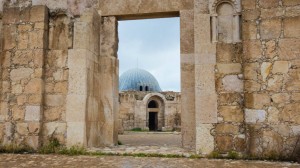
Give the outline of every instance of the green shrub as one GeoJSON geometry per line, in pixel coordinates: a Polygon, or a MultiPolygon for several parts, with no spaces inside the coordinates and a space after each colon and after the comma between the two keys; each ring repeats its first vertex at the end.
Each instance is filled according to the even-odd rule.
{"type": "Polygon", "coordinates": [[[42,154],[49,154],[56,153],[60,150],[61,146],[60,142],[55,138],[50,138],[49,142],[45,145],[40,148],[38,152],[42,154]]]}
{"type": "Polygon", "coordinates": [[[222,158],[222,157],[219,153],[218,151],[214,151],[212,152],[206,157],[210,158],[219,159],[217,158],[222,158]]]}
{"type": "Polygon", "coordinates": [[[239,159],[239,154],[238,153],[234,151],[230,151],[228,154],[227,158],[232,159],[239,159]]]}

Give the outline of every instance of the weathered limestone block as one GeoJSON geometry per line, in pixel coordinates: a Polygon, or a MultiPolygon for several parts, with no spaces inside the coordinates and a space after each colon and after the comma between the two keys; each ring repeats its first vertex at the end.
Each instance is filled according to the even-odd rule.
{"type": "Polygon", "coordinates": [[[59,16],[53,19],[52,22],[51,26],[49,28],[49,49],[63,50],[67,50],[70,46],[71,48],[73,44],[71,44],[72,42],[72,37],[69,37],[73,34],[69,31],[73,31],[72,30],[70,27],[70,19],[65,15],[61,15],[63,16],[59,16]]]}
{"type": "Polygon", "coordinates": [[[264,107],[269,105],[271,101],[271,99],[269,95],[264,93],[249,93],[245,94],[245,105],[247,108],[258,109],[263,109],[264,107]]]}
{"type": "Polygon", "coordinates": [[[297,6],[286,7],[285,14],[286,17],[292,17],[299,16],[300,14],[299,8],[300,9],[299,5],[297,6]]]}
{"type": "Polygon", "coordinates": [[[300,93],[292,93],[292,95],[291,100],[297,102],[299,102],[300,100],[300,93]]]}
{"type": "Polygon", "coordinates": [[[43,81],[42,79],[34,78],[35,79],[31,79],[25,87],[24,92],[24,93],[31,94],[40,94],[44,91],[42,89],[43,81]]]}
{"type": "Polygon", "coordinates": [[[233,44],[221,43],[217,43],[217,47],[216,51],[217,61],[219,63],[230,63],[234,62],[236,63],[240,63],[242,59],[243,49],[242,49],[243,47],[241,43],[233,44]]]}
{"type": "Polygon", "coordinates": [[[278,6],[279,4],[278,0],[260,0],[259,3],[259,5],[263,8],[273,8],[278,6]]]}
{"type": "Polygon", "coordinates": [[[233,63],[229,64],[217,64],[217,68],[219,73],[224,74],[240,74],[242,72],[242,68],[241,64],[237,63],[233,63]]]}
{"type": "Polygon", "coordinates": [[[64,96],[62,95],[47,95],[45,99],[45,104],[48,106],[60,106],[64,104],[64,96]]]}
{"type": "Polygon", "coordinates": [[[40,121],[41,119],[41,107],[39,106],[26,106],[25,117],[25,121],[40,121]]]}
{"type": "Polygon", "coordinates": [[[267,62],[263,62],[261,66],[261,74],[263,81],[266,81],[268,76],[269,76],[270,72],[271,72],[272,64],[272,63],[267,62]]]}
{"type": "Polygon", "coordinates": [[[232,134],[237,135],[239,132],[239,126],[231,124],[223,123],[221,124],[217,124],[216,129],[217,130],[215,130],[217,134],[232,134]]]}
{"type": "Polygon", "coordinates": [[[282,90],[283,82],[282,83],[283,79],[283,75],[274,75],[270,78],[269,78],[267,86],[267,90],[272,91],[280,92],[282,90]]]}
{"type": "Polygon", "coordinates": [[[43,125],[44,129],[43,127],[44,131],[43,134],[47,136],[49,136],[57,134],[62,134],[62,135],[66,133],[67,127],[66,123],[52,122],[48,122],[50,123],[46,123],[43,125]]]}
{"type": "Polygon", "coordinates": [[[261,18],[263,19],[272,18],[284,16],[285,11],[284,8],[280,7],[276,8],[268,9],[261,9],[261,18]]]}
{"type": "Polygon", "coordinates": [[[274,74],[278,73],[283,74],[288,73],[289,69],[291,66],[291,65],[289,61],[275,61],[272,69],[272,73],[274,74]]]}
{"type": "Polygon", "coordinates": [[[292,131],[294,135],[300,135],[300,126],[298,125],[296,126],[291,126],[292,131]]]}
{"type": "Polygon", "coordinates": [[[197,153],[205,154],[209,154],[213,151],[214,151],[215,146],[214,143],[214,137],[215,136],[211,135],[211,130],[215,127],[211,124],[202,124],[199,126],[197,126],[197,132],[196,145],[196,149],[197,153]]]}
{"type": "Polygon", "coordinates": [[[240,78],[236,75],[228,75],[226,76],[222,79],[222,81],[223,87],[225,91],[230,92],[243,92],[243,86],[244,88],[243,80],[239,79],[240,78]]]}
{"type": "MultiPolygon", "coordinates": [[[[3,40],[4,38],[3,45],[3,49],[5,50],[9,50],[15,48],[17,44],[16,45],[16,40],[17,32],[16,25],[3,25],[3,32],[6,32],[3,35],[3,40]]],[[[4,21],[3,22],[4,24],[4,21]]]]}
{"type": "Polygon", "coordinates": [[[299,5],[300,3],[298,0],[283,0],[283,5],[288,6],[290,6],[299,5]]]}
{"type": "Polygon", "coordinates": [[[260,32],[261,38],[265,40],[270,39],[276,39],[280,37],[281,33],[281,20],[279,19],[274,19],[270,20],[263,20],[260,26],[260,30],[261,30],[260,32]]]}
{"type": "Polygon", "coordinates": [[[245,1],[241,1],[242,5],[242,8],[246,10],[247,9],[255,9],[256,7],[256,0],[247,0],[245,1]]]}
{"type": "Polygon", "coordinates": [[[280,111],[275,107],[271,106],[268,108],[268,123],[278,123],[279,121],[279,115],[280,111]]]}
{"type": "Polygon", "coordinates": [[[16,132],[20,135],[26,136],[29,132],[28,131],[28,124],[26,123],[17,123],[16,126],[16,132]]]}
{"type": "Polygon", "coordinates": [[[29,68],[21,68],[17,69],[13,69],[10,74],[10,77],[12,81],[18,81],[25,78],[29,78],[32,73],[34,72],[33,69],[29,68]]]}
{"type": "Polygon", "coordinates": [[[228,152],[233,149],[234,145],[233,147],[233,140],[232,136],[216,136],[216,145],[217,149],[221,152],[226,152],[224,153],[228,152]]]}
{"type": "Polygon", "coordinates": [[[181,49],[180,47],[181,54],[190,54],[194,53],[194,32],[193,27],[190,26],[194,24],[194,14],[192,10],[190,11],[181,11],[181,15],[180,20],[181,18],[180,27],[181,31],[182,31],[180,36],[183,37],[180,39],[181,49]]]}
{"type": "Polygon", "coordinates": [[[280,39],[279,42],[279,55],[280,59],[285,60],[289,60],[298,59],[299,57],[299,53],[300,39],[291,38],[288,38],[284,39],[280,39]]]}
{"type": "Polygon", "coordinates": [[[244,87],[245,91],[250,92],[255,92],[260,91],[262,87],[261,84],[255,81],[249,80],[245,80],[244,83],[244,87]]]}
{"type": "Polygon", "coordinates": [[[267,42],[266,41],[266,46],[265,55],[267,58],[271,58],[271,59],[275,57],[278,53],[277,49],[278,51],[278,49],[276,45],[276,41],[275,40],[271,40],[267,42]]]}
{"type": "Polygon", "coordinates": [[[287,93],[279,93],[272,95],[271,98],[274,103],[288,103],[290,99],[290,95],[287,93]]]}
{"type": "Polygon", "coordinates": [[[41,124],[38,122],[29,122],[28,125],[28,129],[29,133],[34,134],[36,134],[40,132],[40,130],[41,124]]]}
{"type": "Polygon", "coordinates": [[[77,50],[72,49],[74,50],[69,50],[68,62],[69,72],[69,77],[68,81],[69,81],[68,93],[71,94],[83,95],[87,95],[87,86],[86,82],[87,78],[87,74],[86,70],[87,64],[87,60],[86,56],[91,53],[86,50],[82,49],[75,49],[77,50]]]}
{"type": "Polygon", "coordinates": [[[242,30],[243,34],[243,40],[255,40],[257,37],[257,27],[256,22],[252,21],[247,21],[249,22],[245,22],[242,24],[243,28],[242,30]]]}
{"type": "Polygon", "coordinates": [[[279,117],[280,120],[286,122],[292,122],[296,124],[300,124],[300,109],[299,107],[300,103],[293,103],[285,105],[282,111],[280,112],[279,117]]]}
{"type": "Polygon", "coordinates": [[[233,105],[237,106],[238,105],[242,105],[243,101],[243,96],[239,93],[221,93],[218,98],[219,100],[220,105],[233,105]]]}
{"type": "Polygon", "coordinates": [[[243,122],[244,118],[242,108],[238,106],[220,106],[218,111],[219,111],[220,116],[223,117],[224,122],[243,122]]]}
{"type": "Polygon", "coordinates": [[[287,18],[283,20],[284,30],[284,36],[288,38],[298,38],[300,37],[299,33],[300,35],[300,27],[299,29],[300,25],[299,20],[300,20],[300,16],[296,16],[298,17],[293,17],[287,18]]]}
{"type": "Polygon", "coordinates": [[[252,61],[260,59],[262,55],[262,46],[260,41],[258,40],[253,40],[251,41],[244,41],[243,46],[245,47],[243,48],[244,58],[246,60],[254,60],[252,61]]]}
{"type": "Polygon", "coordinates": [[[44,108],[44,118],[42,118],[46,121],[60,121],[65,120],[65,106],[61,106],[63,107],[50,107],[44,108]]]}
{"type": "Polygon", "coordinates": [[[267,114],[265,110],[257,110],[249,109],[245,109],[245,122],[251,124],[260,123],[265,121],[266,120],[266,116],[267,114]]]}
{"type": "Polygon", "coordinates": [[[272,125],[273,130],[279,134],[280,135],[284,137],[289,137],[292,132],[292,131],[289,125],[284,124],[274,125],[276,124],[272,125]]]}
{"type": "Polygon", "coordinates": [[[252,21],[257,20],[260,16],[261,11],[258,9],[253,9],[255,10],[244,11],[242,15],[243,15],[243,19],[247,21],[252,21]]]}
{"type": "Polygon", "coordinates": [[[103,16],[120,15],[127,16],[131,14],[137,14],[156,13],[160,13],[164,12],[166,13],[170,12],[174,12],[182,10],[189,10],[193,9],[194,5],[193,0],[175,0],[171,1],[167,0],[137,0],[139,1],[131,0],[126,0],[122,1],[116,0],[102,0],[99,5],[103,16]]]}

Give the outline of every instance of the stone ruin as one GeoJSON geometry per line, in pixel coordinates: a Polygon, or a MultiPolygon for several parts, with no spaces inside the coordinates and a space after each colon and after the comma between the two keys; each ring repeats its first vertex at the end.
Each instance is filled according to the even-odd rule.
{"type": "Polygon", "coordinates": [[[88,147],[108,146],[117,144],[117,121],[119,108],[118,95],[118,39],[117,20],[124,20],[170,17],[180,17],[181,27],[181,115],[182,147],[205,155],[215,151],[222,153],[235,151],[256,156],[266,156],[275,154],[288,156],[292,154],[300,135],[300,0],[83,0],[0,0],[0,7],[1,96],[0,127],[0,143],[5,144],[27,144],[36,149],[46,143],[50,137],[54,137],[67,146],[78,144],[88,147]]]}

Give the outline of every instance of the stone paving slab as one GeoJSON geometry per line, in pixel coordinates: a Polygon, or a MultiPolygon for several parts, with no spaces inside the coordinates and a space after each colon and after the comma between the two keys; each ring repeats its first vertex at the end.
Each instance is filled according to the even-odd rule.
{"type": "Polygon", "coordinates": [[[299,164],[284,162],[251,161],[233,160],[194,159],[180,158],[150,158],[146,157],[142,158],[134,157],[106,156],[76,156],[54,155],[22,155],[4,154],[0,154],[0,167],[3,168],[78,168],[76,167],[85,168],[141,168],[207,168],[299,168],[300,166],[299,164]]]}
{"type": "Polygon", "coordinates": [[[148,154],[153,154],[172,155],[181,155],[187,157],[194,153],[192,151],[188,151],[180,147],[173,147],[155,146],[134,146],[118,145],[120,146],[111,147],[95,148],[91,148],[87,151],[92,152],[100,152],[110,154],[141,154],[139,153],[148,154]]]}

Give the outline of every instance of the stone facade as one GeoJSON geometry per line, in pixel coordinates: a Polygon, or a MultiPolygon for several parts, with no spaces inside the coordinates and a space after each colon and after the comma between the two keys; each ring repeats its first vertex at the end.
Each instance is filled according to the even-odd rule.
{"type": "Polygon", "coordinates": [[[180,131],[180,126],[181,118],[180,120],[181,110],[181,97],[180,93],[176,92],[148,92],[130,91],[126,91],[119,94],[120,99],[119,126],[119,133],[137,128],[141,128],[143,130],[149,130],[149,112],[157,112],[158,116],[157,131],[180,131]],[[157,104],[157,109],[149,109],[148,106],[153,99],[157,104]]]}
{"type": "Polygon", "coordinates": [[[78,143],[89,147],[117,144],[119,102],[118,89],[118,60],[117,55],[118,43],[117,20],[167,17],[180,16],[181,26],[181,126],[183,147],[193,149],[199,153],[207,154],[215,150],[224,153],[233,150],[259,156],[266,156],[275,154],[287,156],[293,152],[300,134],[300,75],[300,11],[300,0],[122,0],[64,0],[60,1],[50,0],[15,1],[3,0],[0,4],[1,101],[0,108],[0,140],[3,144],[16,143],[20,144],[24,143],[36,148],[43,144],[52,136],[58,138],[61,142],[70,146],[78,143]]]}

